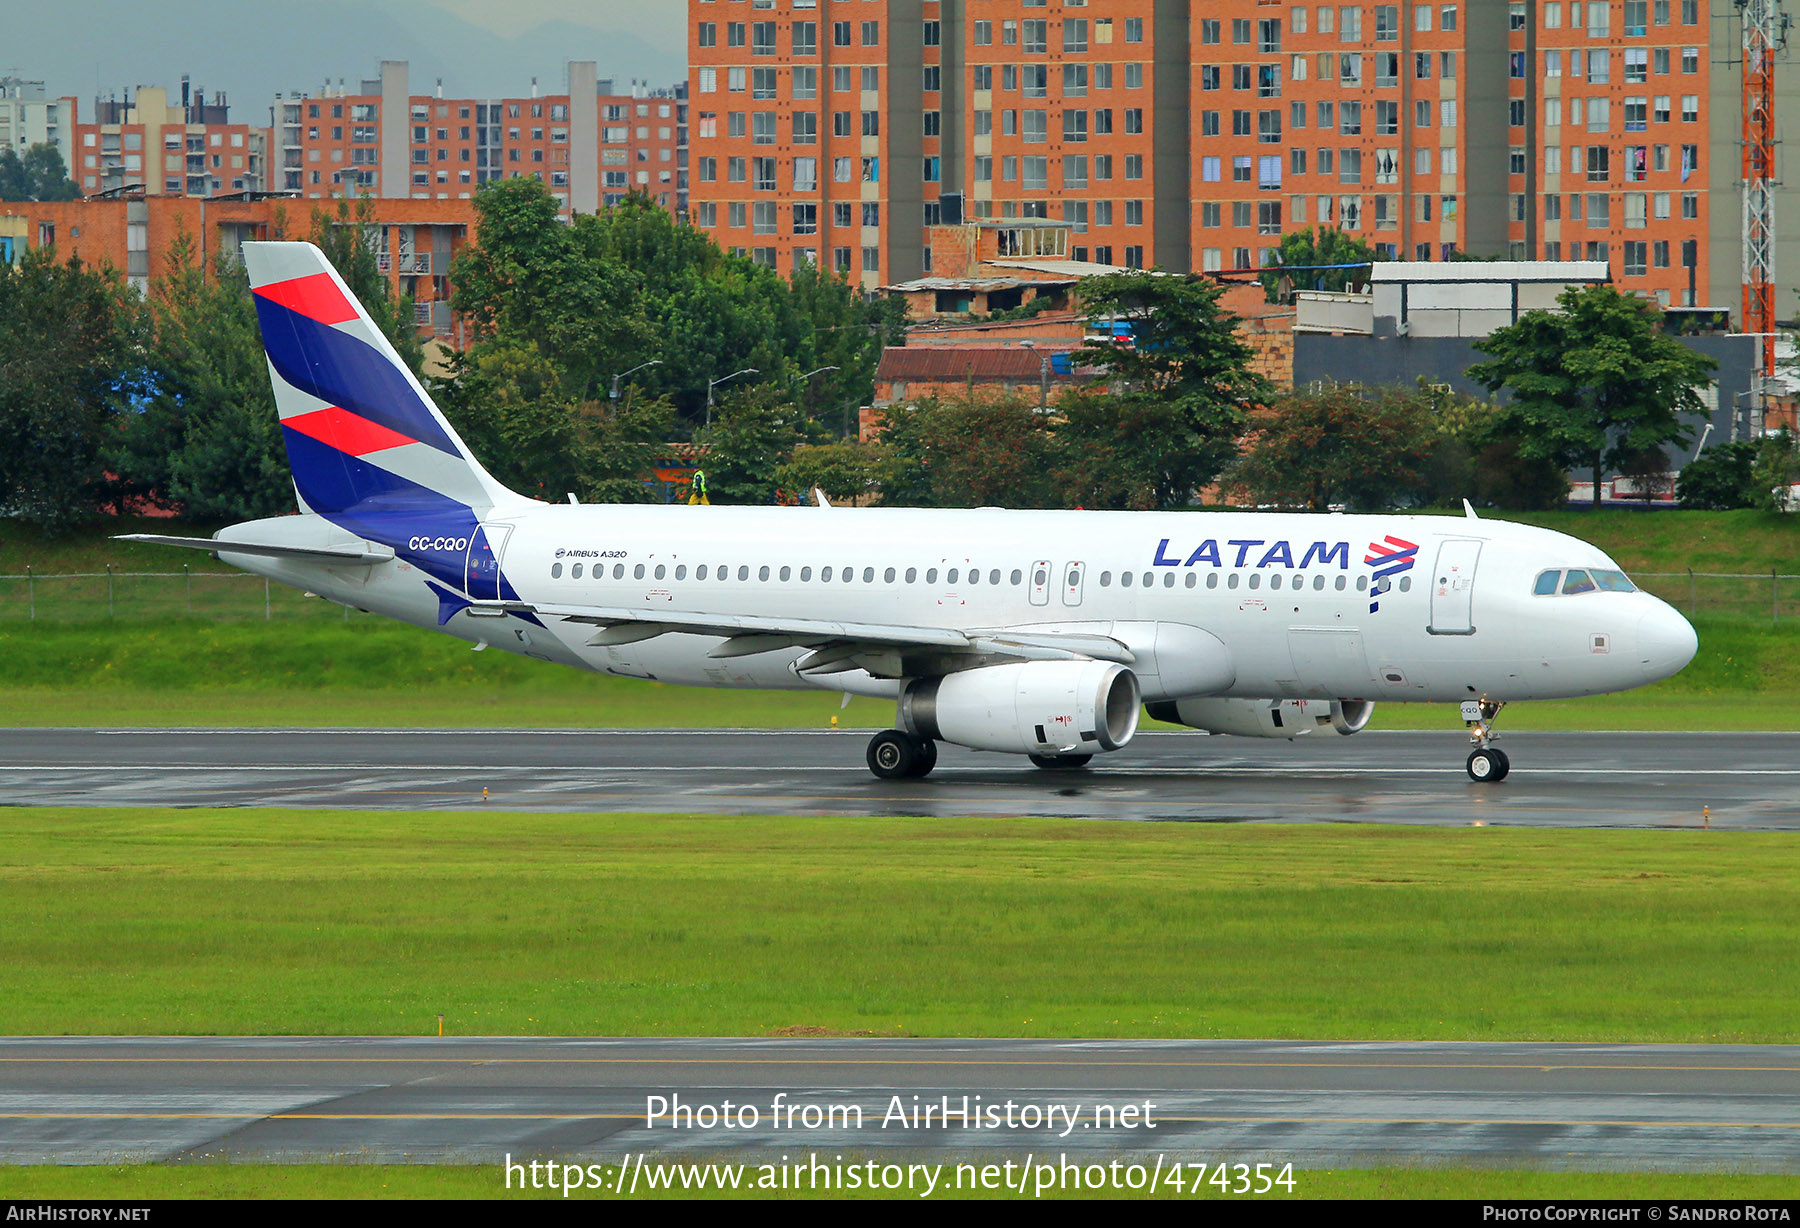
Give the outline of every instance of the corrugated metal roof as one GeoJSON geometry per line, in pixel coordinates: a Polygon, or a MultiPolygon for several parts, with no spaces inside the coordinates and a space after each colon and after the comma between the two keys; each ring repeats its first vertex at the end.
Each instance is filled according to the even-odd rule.
{"type": "MultiPolygon", "coordinates": [[[[882,381],[913,381],[946,382],[969,379],[1006,380],[1038,380],[1042,372],[1042,354],[1048,352],[1054,357],[1077,347],[1053,348],[1045,345],[1034,349],[1021,346],[937,346],[884,348],[875,378],[882,381]]],[[[1052,367],[1051,379],[1069,378],[1052,367]]]]}

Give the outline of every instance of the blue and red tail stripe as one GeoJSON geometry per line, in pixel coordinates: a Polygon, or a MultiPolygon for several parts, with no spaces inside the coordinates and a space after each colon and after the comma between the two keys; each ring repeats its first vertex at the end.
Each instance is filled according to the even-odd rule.
{"type": "Polygon", "coordinates": [[[387,356],[359,338],[258,291],[256,303],[266,352],[277,374],[292,387],[320,401],[387,428],[401,436],[459,458],[465,455],[441,425],[408,376],[387,356]]]}
{"type": "Polygon", "coordinates": [[[243,248],[296,490],[306,509],[366,539],[391,546],[400,560],[421,572],[440,603],[441,622],[475,601],[518,600],[482,527],[499,503],[517,498],[484,472],[318,249],[307,243],[252,243],[243,248]]]}

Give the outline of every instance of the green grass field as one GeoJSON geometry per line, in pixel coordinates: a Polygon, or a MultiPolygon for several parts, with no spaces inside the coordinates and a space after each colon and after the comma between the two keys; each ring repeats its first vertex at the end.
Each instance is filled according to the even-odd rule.
{"type": "MultiPolygon", "coordinates": [[[[353,1199],[410,1200],[439,1199],[562,1199],[559,1191],[505,1190],[499,1167],[202,1164],[104,1167],[0,1167],[0,1199],[353,1199]]],[[[1481,1169],[1387,1168],[1367,1170],[1295,1170],[1295,1191],[1258,1198],[1386,1200],[1391,1199],[1723,1200],[1800,1198],[1800,1177],[1745,1174],[1584,1173],[1481,1169]]],[[[715,1190],[703,1195],[672,1192],[641,1196],[666,1198],[865,1199],[884,1196],[866,1192],[749,1191],[723,1196],[715,1190]]],[[[1145,1194],[1126,1191],[1054,1195],[1060,1198],[1145,1198],[1145,1194]]],[[[1017,1195],[963,1192],[955,1197],[997,1200],[1017,1195]]],[[[1223,1198],[1215,1188],[1203,1186],[1196,1197],[1210,1202],[1223,1198]]],[[[606,1179],[617,1179],[617,1166],[602,1166],[606,1179]]],[[[588,1190],[569,1200],[600,1198],[588,1190]]]]}
{"type": "Polygon", "coordinates": [[[452,1035],[761,1035],[794,1028],[891,1035],[1259,1037],[1787,1042],[1800,1039],[1800,986],[1793,974],[1800,845],[1778,834],[1106,824],[1073,821],[30,809],[0,810],[0,1034],[427,1034],[441,1011],[452,1035]]]}
{"type": "MultiPolygon", "coordinates": [[[[0,726],[222,726],[683,728],[705,727],[883,728],[892,722],[893,703],[857,698],[843,709],[840,695],[816,692],[743,692],[677,687],[590,674],[495,651],[474,653],[463,642],[381,619],[359,617],[349,624],[179,620],[163,624],[115,624],[103,632],[90,625],[0,622],[0,726]]],[[[1623,697],[1522,704],[1509,708],[1502,729],[1800,729],[1800,708],[1784,701],[1800,692],[1800,622],[1787,631],[1730,618],[1701,618],[1701,653],[1682,675],[1623,697]]],[[[1383,705],[1377,711],[1373,729],[1461,729],[1453,705],[1383,705]]]]}
{"type": "MultiPolygon", "coordinates": [[[[131,530],[206,535],[208,528],[156,521],[118,521],[50,541],[0,521],[0,574],[90,572],[89,579],[35,583],[0,580],[0,725],[61,725],[668,727],[883,727],[892,722],[891,704],[815,693],[742,693],[678,688],[588,675],[495,652],[474,654],[461,642],[358,614],[275,585],[271,590],[199,553],[114,541],[107,535],[131,530]],[[108,580],[103,572],[178,571],[186,564],[195,578],[108,580]]],[[[1800,690],[1800,581],[1771,594],[1769,581],[1695,581],[1680,577],[1646,583],[1685,610],[1697,606],[1701,654],[1681,676],[1624,698],[1518,705],[1504,718],[1507,729],[1798,729],[1800,709],[1783,701],[1800,690]],[[1794,608],[1777,623],[1766,612],[1781,601],[1794,608]]],[[[1800,527],[1791,519],[1752,513],[1608,512],[1531,513],[1517,518],[1594,540],[1632,571],[1793,572],[1800,569],[1800,527]]],[[[1457,712],[1447,705],[1378,708],[1374,729],[1460,728],[1457,712]]]]}

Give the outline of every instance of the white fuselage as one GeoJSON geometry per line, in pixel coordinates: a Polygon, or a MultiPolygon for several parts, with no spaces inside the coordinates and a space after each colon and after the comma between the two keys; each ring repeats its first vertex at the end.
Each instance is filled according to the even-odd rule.
{"type": "MultiPolygon", "coordinates": [[[[1534,580],[1549,568],[1616,569],[1602,551],[1568,536],[1497,520],[1380,515],[558,505],[524,502],[494,510],[483,521],[519,600],[537,605],[784,617],[971,631],[1028,629],[1109,635],[1133,647],[1146,699],[1208,693],[1236,697],[1363,698],[1385,702],[1547,699],[1620,691],[1668,677],[1693,657],[1694,631],[1672,607],[1641,591],[1534,595],[1534,580]],[[1380,577],[1385,542],[1417,547],[1412,567],[1380,577]],[[1182,657],[1196,643],[1211,657],[1214,639],[1226,655],[1204,669],[1182,657]]],[[[626,644],[590,646],[594,624],[460,611],[441,629],[472,642],[602,672],[694,686],[844,690],[894,696],[900,683],[859,670],[802,678],[794,669],[801,647],[719,658],[721,637],[674,633],[626,644]]],[[[400,558],[371,567],[338,568],[221,553],[234,564],[349,605],[426,627],[438,628],[440,604],[402,542],[400,558]]],[[[236,527],[220,536],[267,541],[272,527],[296,544],[344,534],[304,515],[236,527]]],[[[455,540],[416,547],[454,555],[455,540]]]]}

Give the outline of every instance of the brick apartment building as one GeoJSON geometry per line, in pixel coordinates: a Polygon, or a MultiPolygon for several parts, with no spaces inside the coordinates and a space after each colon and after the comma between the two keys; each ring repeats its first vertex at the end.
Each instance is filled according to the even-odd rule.
{"type": "MultiPolygon", "coordinates": [[[[1399,259],[1481,256],[1607,260],[1617,283],[1676,305],[1738,305],[1740,28],[1729,0],[1460,0],[1456,3],[1310,4],[1256,0],[688,0],[694,219],[726,246],[783,269],[820,260],[873,288],[932,274],[925,229],[970,218],[1047,217],[1072,223],[1070,258],[1100,264],[1217,271],[1261,266],[1284,232],[1323,223],[1341,227],[1399,259]]],[[[1779,121],[1800,123],[1800,78],[1778,75],[1779,121]]],[[[1778,236],[1800,235],[1793,191],[1779,201],[1778,236]]],[[[1780,239],[1779,267],[1800,268],[1800,237],[1780,239]]]]}
{"type": "Polygon", "coordinates": [[[140,86],[124,100],[96,99],[94,113],[86,122],[75,121],[73,147],[65,151],[71,177],[86,196],[137,189],[156,195],[201,198],[267,190],[269,129],[230,121],[228,104],[223,93],[209,101],[183,78],[178,98],[172,100],[164,87],[140,86]]]}
{"type": "Polygon", "coordinates": [[[678,213],[686,210],[686,86],[641,96],[615,93],[609,80],[598,79],[593,61],[570,61],[565,92],[540,96],[534,80],[531,96],[494,99],[444,98],[441,84],[431,93],[413,92],[407,61],[382,61],[379,78],[362,81],[356,92],[328,84],[316,97],[293,94],[275,99],[274,112],[280,155],[276,188],[313,198],[368,194],[382,199],[467,200],[488,180],[529,174],[543,180],[568,211],[591,213],[635,190],[678,213]]]}
{"type": "MultiPolygon", "coordinates": [[[[242,242],[307,236],[312,230],[312,211],[326,202],[251,196],[219,198],[123,193],[111,197],[50,203],[0,201],[0,254],[15,264],[29,248],[56,247],[60,259],[78,255],[87,264],[105,264],[121,271],[139,292],[148,292],[152,280],[165,274],[171,248],[178,235],[185,235],[198,262],[209,269],[218,257],[235,258],[242,242]]],[[[448,269],[451,261],[474,236],[476,221],[471,201],[376,200],[368,239],[394,291],[415,299],[415,320],[422,334],[461,344],[449,307],[448,269]]]]}

